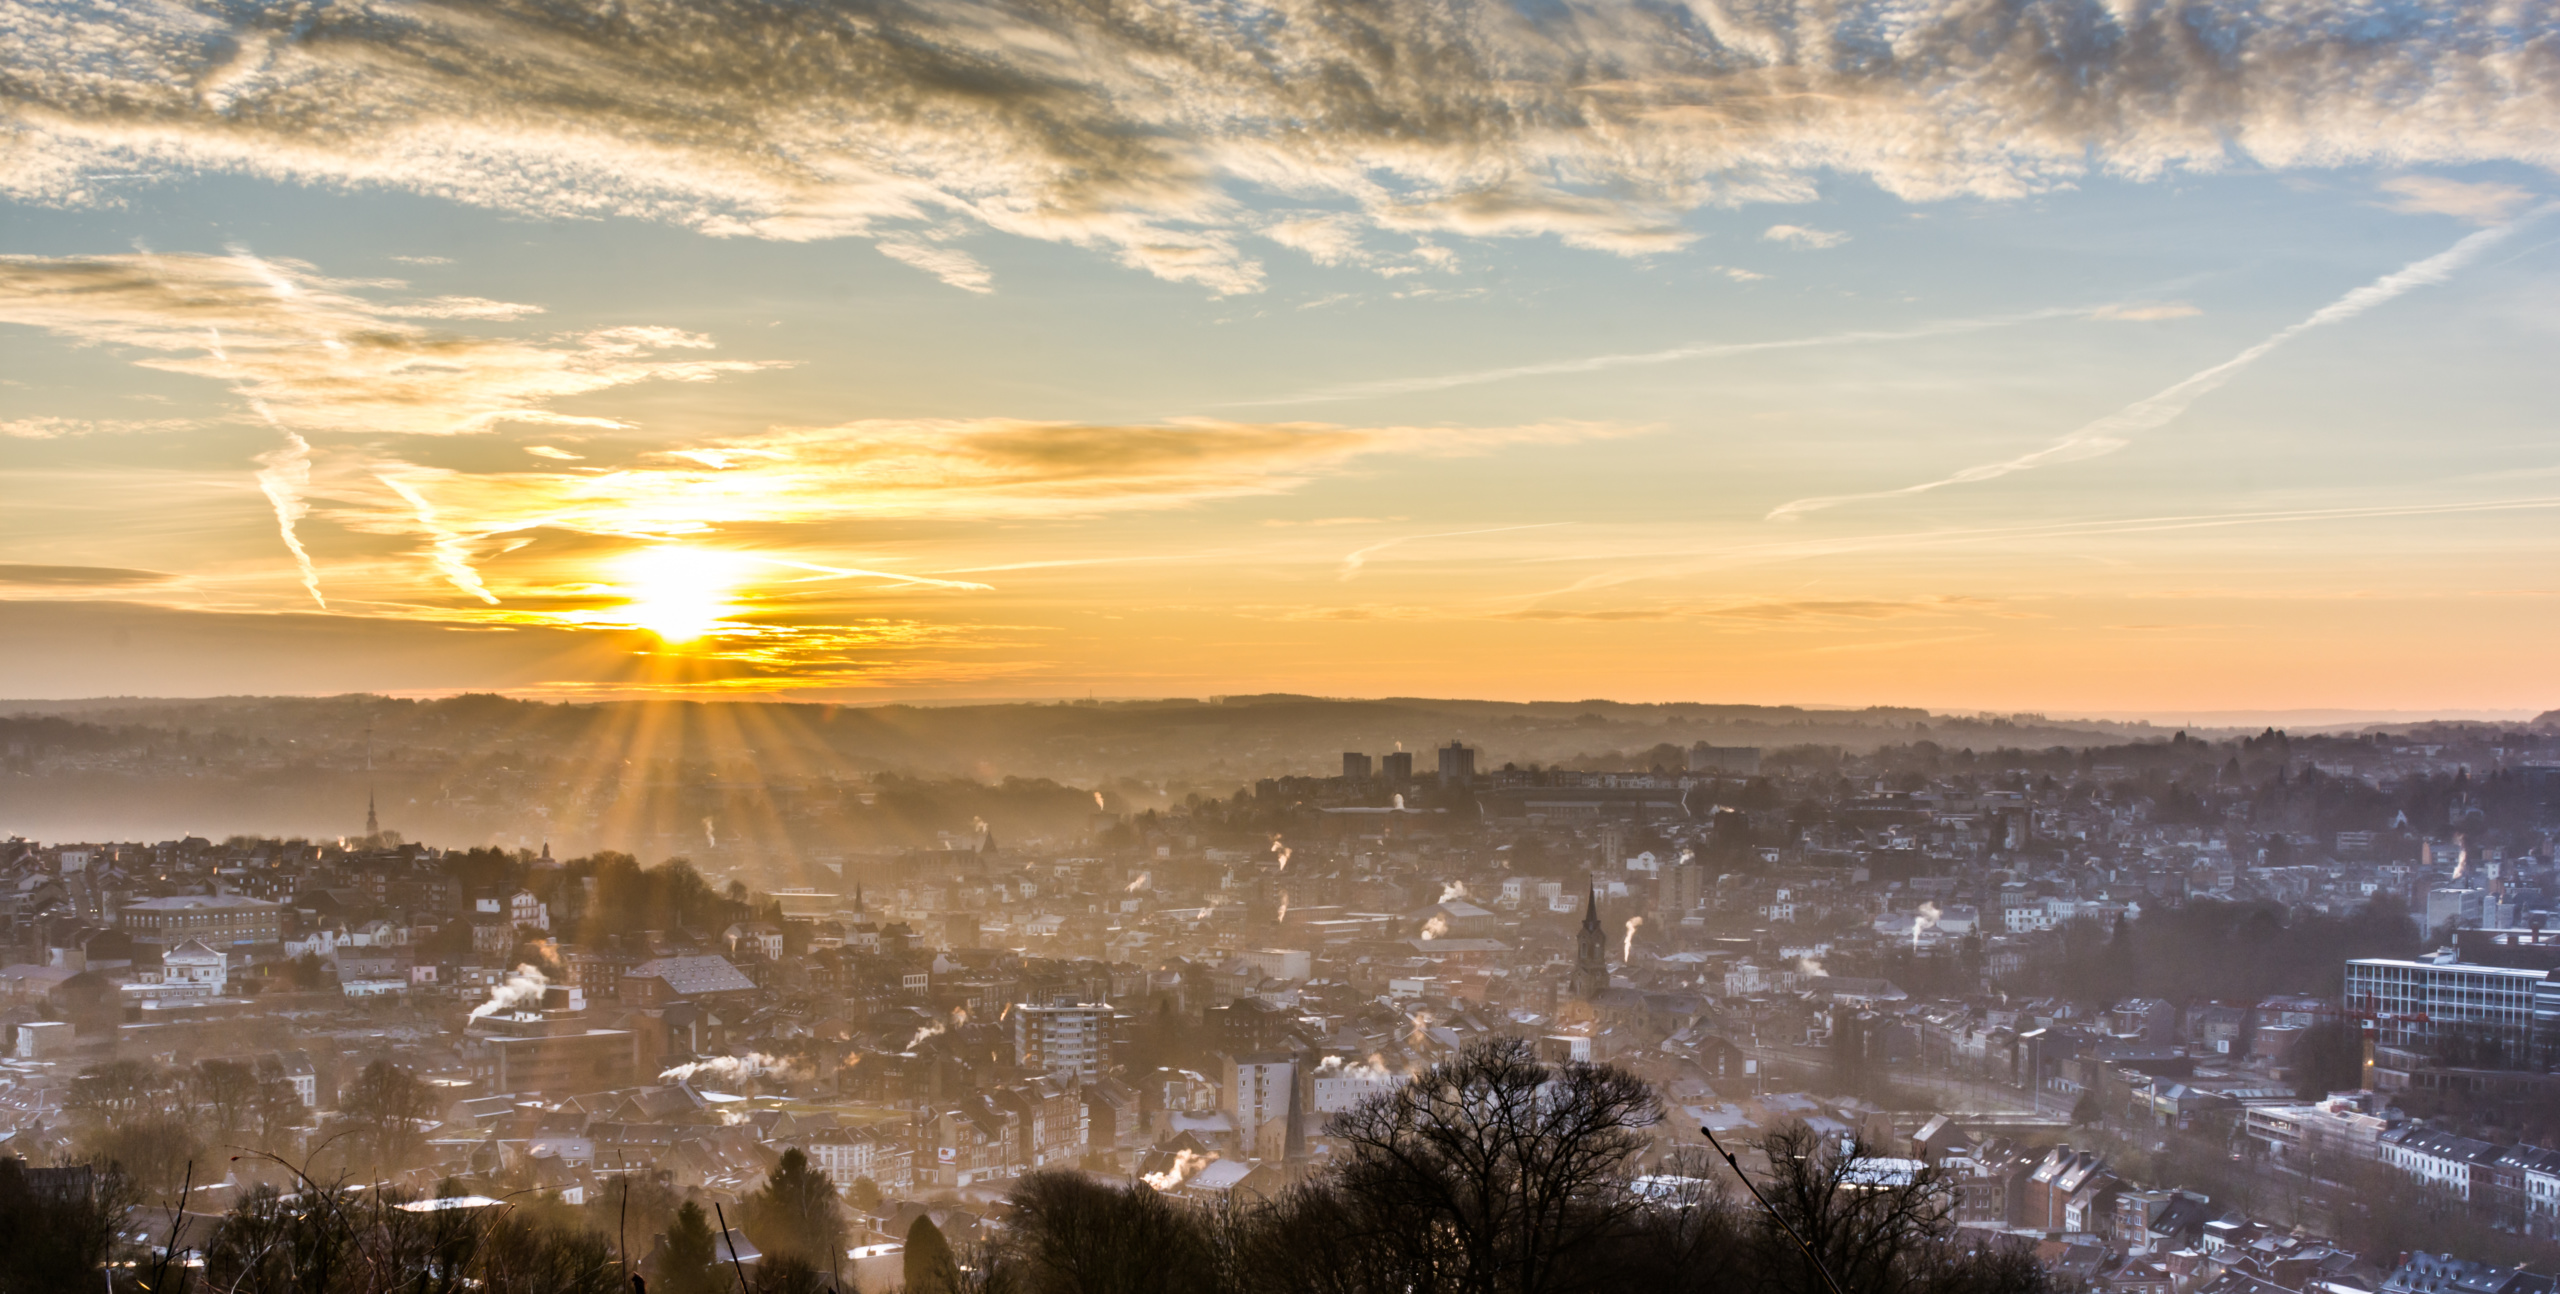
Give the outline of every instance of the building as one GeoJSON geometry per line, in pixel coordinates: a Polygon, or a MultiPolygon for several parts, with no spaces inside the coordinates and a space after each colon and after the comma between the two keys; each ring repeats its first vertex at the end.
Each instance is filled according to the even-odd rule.
{"type": "Polygon", "coordinates": [[[565,1094],[602,1091],[631,1085],[638,1067],[637,1035],[631,1030],[597,1028],[590,1025],[582,990],[557,985],[546,988],[539,1008],[495,1011],[472,1018],[464,1029],[461,1056],[488,1092],[495,1094],[565,1094]]]}
{"type": "Polygon", "coordinates": [[[2484,1186],[2487,1171],[2504,1151],[2494,1144],[2437,1131],[2412,1127],[2394,1130],[2378,1139],[2381,1161],[2405,1174],[2444,1190],[2465,1201],[2472,1200],[2476,1186],[2484,1186]]]}
{"type": "Polygon", "coordinates": [[[1312,1108],[1320,1114],[1331,1115],[1349,1111],[1374,1096],[1396,1091],[1405,1080],[1374,1061],[1364,1065],[1343,1064],[1338,1057],[1330,1057],[1314,1071],[1312,1108]]]}
{"type": "Polygon", "coordinates": [[[1469,786],[1475,777],[1475,750],[1452,740],[1448,745],[1438,750],[1438,781],[1442,787],[1469,786]]]}
{"type": "Polygon", "coordinates": [[[913,1155],[903,1128],[877,1125],[860,1129],[836,1129],[802,1145],[807,1158],[842,1192],[850,1193],[858,1181],[867,1180],[890,1197],[910,1190],[913,1180],[913,1155]]]}
{"type": "Polygon", "coordinates": [[[1342,757],[1342,776],[1345,780],[1359,782],[1369,781],[1372,775],[1373,764],[1370,755],[1358,752],[1343,752],[1342,757]]]}
{"type": "Polygon", "coordinates": [[[169,945],[195,940],[209,947],[282,942],[284,905],[237,894],[173,896],[143,899],[128,903],[118,912],[119,924],[136,942],[169,945]]]}
{"type": "Polygon", "coordinates": [[[1242,950],[1237,954],[1238,958],[1252,965],[1265,979],[1295,982],[1305,981],[1311,976],[1312,960],[1310,952],[1303,950],[1267,948],[1242,950]]]}
{"type": "Polygon", "coordinates": [[[1286,1119],[1297,1068],[1294,1056],[1282,1051],[1240,1057],[1229,1056],[1224,1061],[1221,1107],[1233,1120],[1245,1147],[1256,1147],[1263,1137],[1259,1129],[1286,1119]]]}
{"type": "Polygon", "coordinates": [[[228,954],[209,947],[199,939],[190,939],[164,952],[162,980],[154,996],[167,997],[186,996],[219,997],[227,986],[228,954]]]}
{"type": "MultiPolygon", "coordinates": [[[[2346,962],[2345,1000],[2349,1011],[2374,1021],[2376,1042],[2381,1046],[2424,1050],[2458,1035],[2503,1050],[2518,1063],[2533,1052],[2538,1015],[2546,1036],[2560,1031],[2560,983],[2550,983],[2551,966],[2485,965],[2461,959],[2449,950],[2430,960],[2356,959],[2346,962]]],[[[2556,956],[2560,948],[2543,948],[2556,956]]]]}
{"type": "Polygon", "coordinates": [[[754,993],[756,983],[725,959],[714,955],[657,958],[634,966],[621,977],[620,992],[624,1004],[645,1008],[658,1007],[675,1000],[712,1000],[742,999],[754,993]]]}
{"type": "Polygon", "coordinates": [[[1392,785],[1402,786],[1413,781],[1413,756],[1411,752],[1399,750],[1382,756],[1382,775],[1384,780],[1392,785]]]}
{"type": "Polygon", "coordinates": [[[1079,1083],[1094,1081],[1107,1067],[1107,1042],[1113,1012],[1107,1004],[1078,1004],[1061,1006],[1016,1005],[1012,1012],[1017,1063],[1024,1068],[1051,1074],[1069,1074],[1079,1083]]]}

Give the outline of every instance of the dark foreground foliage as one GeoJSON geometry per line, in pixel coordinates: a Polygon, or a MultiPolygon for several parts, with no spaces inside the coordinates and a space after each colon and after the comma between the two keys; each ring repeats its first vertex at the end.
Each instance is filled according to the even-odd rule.
{"type": "MultiPolygon", "coordinates": [[[[1267,1201],[1201,1207],[1148,1189],[1067,1172],[1037,1172],[1020,1182],[1005,1237],[966,1268],[964,1280],[991,1294],[1563,1294],[1595,1290],[1714,1291],[1718,1294],[1827,1294],[1823,1277],[1767,1209],[1703,1176],[1636,1185],[1626,1176],[1662,1111],[1650,1089],[1607,1066],[1540,1064],[1524,1041],[1478,1043],[1399,1090],[1337,1119],[1330,1131],[1345,1152],[1338,1163],[1267,1201]]],[[[1885,1174],[1867,1147],[1824,1144],[1800,1128],[1768,1139],[1766,1194],[1845,1288],[1863,1294],[2049,1294],[2048,1278],[2023,1250],[1969,1246],[1956,1238],[1950,1192],[1933,1171],[1885,1174]]]]}

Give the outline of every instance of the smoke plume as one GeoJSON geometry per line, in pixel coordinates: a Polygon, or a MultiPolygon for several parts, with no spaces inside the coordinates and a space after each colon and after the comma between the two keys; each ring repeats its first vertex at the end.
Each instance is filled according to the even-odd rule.
{"type": "Polygon", "coordinates": [[[1204,1155],[1186,1148],[1177,1153],[1174,1163],[1160,1172],[1142,1175],[1140,1180],[1156,1191],[1169,1191],[1175,1189],[1219,1157],[1215,1152],[1204,1155]]]}
{"type": "Polygon", "coordinates": [[[677,1066],[662,1071],[659,1076],[661,1082],[689,1082],[699,1077],[727,1084],[742,1085],[758,1079],[785,1077],[795,1066],[793,1062],[762,1053],[751,1052],[740,1056],[718,1057],[677,1066]]]}
{"type": "Polygon", "coordinates": [[[519,965],[514,972],[492,988],[490,999],[470,1011],[469,1018],[476,1020],[495,1013],[539,1004],[548,985],[547,976],[537,966],[519,965]]]}
{"type": "Polygon", "coordinates": [[[1629,917],[1624,926],[1625,933],[1622,949],[1622,962],[1631,962],[1632,954],[1632,942],[1639,927],[1643,924],[1644,919],[1640,916],[1629,917]]]}

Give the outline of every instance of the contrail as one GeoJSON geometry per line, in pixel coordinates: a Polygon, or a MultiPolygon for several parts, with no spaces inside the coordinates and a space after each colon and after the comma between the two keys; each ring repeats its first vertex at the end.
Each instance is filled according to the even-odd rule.
{"type": "Polygon", "coordinates": [[[480,575],[471,564],[467,538],[444,524],[433,507],[420,491],[407,482],[396,477],[377,473],[377,479],[397,493],[410,504],[420,524],[431,536],[435,564],[453,586],[489,605],[496,605],[499,601],[486,587],[480,575]]]}
{"type": "MultiPolygon", "coordinates": [[[[257,456],[260,469],[255,478],[274,508],[281,536],[296,563],[301,582],[320,609],[328,610],[311,557],[298,537],[295,524],[307,514],[308,507],[301,496],[310,479],[310,446],[300,435],[278,427],[287,442],[285,446],[257,456]]],[[[262,402],[254,399],[249,403],[271,423],[275,421],[262,402]]]]}
{"type": "Polygon", "coordinates": [[[2302,334],[2316,328],[2349,320],[2414,288],[2441,283],[2527,223],[2552,209],[2545,206],[2512,222],[2470,234],[2445,251],[2410,264],[2361,287],[2225,361],[2079,429],[2045,448],[2009,459],[1972,466],[1944,477],[1897,489],[1797,499],[1777,506],[1764,519],[1775,521],[1792,520],[1811,512],[1847,503],[1913,495],[1955,485],[1981,482],[2048,465],[2102,456],[2123,448],[2134,434],[2158,428],[2182,414],[2195,400],[2220,387],[2238,372],[2302,334]]]}
{"type": "Polygon", "coordinates": [[[1343,559],[1339,579],[1346,582],[1356,577],[1370,555],[1404,543],[1430,539],[1471,536],[1551,527],[1572,524],[1568,521],[1509,526],[1453,532],[1401,536],[1389,539],[1349,553],[1343,559]]]}
{"type": "MultiPolygon", "coordinates": [[[[241,390],[252,410],[285,437],[286,445],[256,457],[260,469],[255,478],[274,509],[281,536],[295,562],[301,583],[320,609],[329,609],[318,582],[315,565],[298,535],[296,524],[309,510],[302,496],[310,481],[310,444],[298,434],[285,428],[264,401],[246,392],[247,381],[228,357],[218,328],[208,328],[209,350],[213,358],[235,374],[235,388],[241,390]]],[[[231,259],[265,284],[279,300],[291,300],[299,294],[292,282],[242,247],[230,247],[231,259]]]]}
{"type": "Polygon", "coordinates": [[[2053,318],[2084,317],[2092,313],[2092,307],[2059,307],[1987,318],[1947,320],[1902,330],[1853,330],[1803,337],[1750,342],[1706,343],[1647,352],[1595,356],[1444,375],[1362,383],[1261,400],[1232,401],[1216,407],[1284,406],[1428,392],[1528,377],[1595,372],[1619,367],[1648,365],[1776,351],[1922,339],[2019,325],[2053,318]]]}
{"type": "Polygon", "coordinates": [[[813,572],[824,578],[864,578],[877,579],[912,587],[930,587],[969,591],[992,591],[992,586],[983,583],[935,578],[858,568],[844,568],[788,559],[761,557],[756,559],[768,564],[813,572]]]}

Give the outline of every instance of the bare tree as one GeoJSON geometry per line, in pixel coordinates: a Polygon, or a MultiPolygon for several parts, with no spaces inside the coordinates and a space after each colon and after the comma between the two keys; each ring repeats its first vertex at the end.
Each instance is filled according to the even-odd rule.
{"type": "Polygon", "coordinates": [[[1659,1121],[1660,1102],[1647,1084],[1623,1071],[1603,1065],[1541,1063],[1526,1039],[1483,1040],[1335,1119],[1330,1130],[1347,1154],[1337,1179],[1358,1237],[1398,1257],[1414,1287],[1472,1294],[1541,1294],[1591,1287],[1604,1282],[1600,1251],[1629,1232],[1638,1206],[1623,1187],[1626,1164],[1647,1142],[1641,1130],[1659,1121]]]}
{"type": "Polygon", "coordinates": [[[1829,1286],[1777,1220],[1783,1219],[1841,1287],[1867,1294],[1889,1294],[1913,1288],[1925,1269],[1914,1259],[1935,1254],[1954,1234],[1954,1190],[1937,1169],[1911,1160],[1885,1159],[1861,1139],[1829,1141],[1799,1123],[1771,1134],[1760,1143],[1771,1167],[1764,1194],[1778,1217],[1751,1231],[1764,1286],[1788,1294],[1823,1294],[1829,1286]]]}

